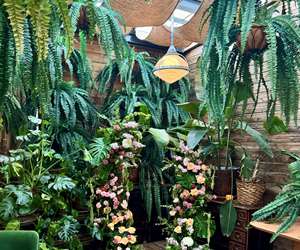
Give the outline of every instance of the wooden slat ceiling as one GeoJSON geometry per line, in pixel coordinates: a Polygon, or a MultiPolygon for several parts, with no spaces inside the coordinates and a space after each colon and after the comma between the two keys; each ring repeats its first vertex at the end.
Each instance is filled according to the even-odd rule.
{"type": "Polygon", "coordinates": [[[200,35],[201,18],[207,9],[214,0],[111,0],[112,7],[123,16],[126,26],[133,27],[140,27],[151,26],[152,30],[145,39],[145,40],[158,45],[165,46],[169,46],[170,42],[170,33],[169,28],[166,24],[172,14],[176,9],[180,11],[191,12],[192,17],[188,22],[184,24],[184,21],[175,16],[175,20],[176,24],[183,24],[179,27],[175,27],[175,46],[179,48],[185,48],[194,42],[202,44],[206,36],[209,25],[205,25],[200,35]],[[194,9],[197,5],[199,6],[197,10],[194,9]]]}

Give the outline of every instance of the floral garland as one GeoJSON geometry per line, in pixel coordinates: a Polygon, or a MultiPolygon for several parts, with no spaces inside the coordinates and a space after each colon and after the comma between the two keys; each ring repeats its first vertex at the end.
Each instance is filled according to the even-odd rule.
{"type": "Polygon", "coordinates": [[[168,235],[166,250],[193,250],[208,249],[209,242],[214,226],[211,214],[205,211],[206,201],[212,198],[208,192],[213,184],[213,170],[199,159],[200,152],[191,150],[182,142],[180,144],[180,150],[173,150],[175,153],[170,161],[168,161],[167,167],[174,167],[176,171],[176,183],[172,189],[173,204],[169,208],[170,219],[162,221],[166,227],[165,229],[168,235]],[[199,239],[207,239],[207,244],[203,245],[199,244],[199,239]]]}
{"type": "Polygon", "coordinates": [[[139,124],[133,121],[123,122],[114,124],[112,128],[104,128],[99,131],[109,146],[110,150],[106,157],[103,161],[101,166],[104,173],[108,174],[107,180],[95,190],[96,202],[96,208],[97,218],[94,219],[94,224],[98,229],[107,241],[107,249],[128,250],[141,249],[136,243],[137,239],[135,234],[136,230],[133,226],[133,217],[132,213],[128,208],[128,202],[133,185],[130,180],[131,170],[138,167],[140,156],[140,152],[144,145],[140,142],[142,138],[142,134],[139,130],[139,124]]]}

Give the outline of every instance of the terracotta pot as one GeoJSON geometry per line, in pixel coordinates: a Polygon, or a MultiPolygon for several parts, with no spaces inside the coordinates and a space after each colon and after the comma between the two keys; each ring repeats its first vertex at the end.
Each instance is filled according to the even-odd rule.
{"type": "MultiPolygon", "coordinates": [[[[263,26],[253,25],[251,29],[248,34],[247,40],[245,48],[245,52],[250,51],[262,51],[267,48],[266,34],[265,34],[263,26]]],[[[241,48],[241,35],[240,32],[237,36],[237,40],[236,43],[239,48],[241,48]]]]}
{"type": "Polygon", "coordinates": [[[233,167],[232,171],[232,173],[230,169],[225,169],[225,167],[221,167],[220,169],[216,170],[215,177],[215,183],[213,193],[218,196],[225,196],[229,194],[236,195],[236,181],[238,174],[239,167],[233,167]],[[233,184],[233,189],[232,191],[231,184],[232,182],[233,184]],[[232,178],[233,176],[233,180],[232,178]]]}

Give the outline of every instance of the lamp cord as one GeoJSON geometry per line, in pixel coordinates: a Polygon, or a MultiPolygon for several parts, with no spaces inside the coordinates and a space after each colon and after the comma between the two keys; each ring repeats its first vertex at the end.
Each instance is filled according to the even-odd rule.
{"type": "Polygon", "coordinates": [[[174,46],[174,16],[172,13],[171,22],[171,46],[174,46]]]}

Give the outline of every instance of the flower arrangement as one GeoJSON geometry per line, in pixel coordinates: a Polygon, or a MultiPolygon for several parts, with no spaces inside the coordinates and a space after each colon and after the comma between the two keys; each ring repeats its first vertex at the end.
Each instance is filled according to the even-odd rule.
{"type": "Polygon", "coordinates": [[[140,142],[142,138],[142,134],[139,130],[139,124],[133,121],[121,122],[119,121],[111,127],[99,129],[100,134],[105,142],[108,146],[108,152],[102,161],[101,168],[102,182],[95,191],[95,198],[96,216],[94,219],[94,227],[98,228],[105,239],[107,239],[107,249],[128,250],[140,249],[137,244],[137,238],[135,234],[136,230],[133,226],[133,216],[128,207],[128,203],[133,184],[130,179],[131,170],[138,167],[140,157],[139,154],[144,145],[140,142]]]}
{"type": "Polygon", "coordinates": [[[175,150],[171,160],[170,159],[166,167],[174,167],[176,172],[176,183],[172,189],[172,196],[173,200],[172,204],[169,208],[169,220],[163,220],[163,224],[167,226],[165,229],[169,237],[167,240],[167,250],[187,250],[191,249],[195,250],[208,248],[209,241],[214,229],[214,225],[210,213],[205,211],[205,205],[207,200],[212,198],[208,191],[212,188],[213,182],[213,170],[199,159],[200,152],[191,150],[181,141],[179,150],[175,150]],[[199,244],[199,239],[207,239],[207,245],[203,245],[199,244]]]}

